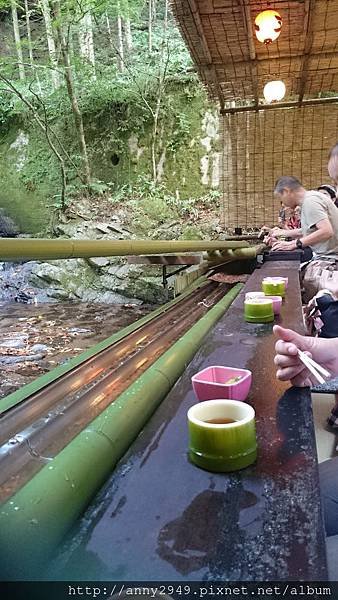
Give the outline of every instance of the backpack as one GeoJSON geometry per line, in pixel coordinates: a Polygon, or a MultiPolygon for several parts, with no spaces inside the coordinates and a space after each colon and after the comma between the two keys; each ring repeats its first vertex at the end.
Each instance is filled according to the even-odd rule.
{"type": "Polygon", "coordinates": [[[331,338],[338,337],[338,301],[329,290],[322,290],[306,305],[304,312],[304,321],[308,334],[325,338],[331,338]]]}

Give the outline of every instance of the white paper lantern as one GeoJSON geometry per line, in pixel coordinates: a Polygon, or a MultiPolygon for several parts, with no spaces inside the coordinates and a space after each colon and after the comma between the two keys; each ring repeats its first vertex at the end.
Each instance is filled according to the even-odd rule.
{"type": "Polygon", "coordinates": [[[267,83],[264,87],[263,92],[266,102],[270,103],[274,101],[279,101],[283,99],[285,95],[286,91],[286,87],[283,81],[277,80],[279,81],[272,81],[267,83]]]}
{"type": "Polygon", "coordinates": [[[263,43],[268,44],[275,40],[279,37],[282,25],[282,19],[280,15],[277,11],[273,10],[265,10],[257,15],[255,19],[255,30],[256,36],[259,41],[263,43]]]}

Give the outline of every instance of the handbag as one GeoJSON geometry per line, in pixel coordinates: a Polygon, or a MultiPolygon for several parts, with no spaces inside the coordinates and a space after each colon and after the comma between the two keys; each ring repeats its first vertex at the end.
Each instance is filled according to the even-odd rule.
{"type": "Polygon", "coordinates": [[[321,290],[325,289],[332,293],[335,298],[338,298],[338,282],[337,259],[333,258],[329,258],[325,259],[318,259],[312,260],[306,265],[302,272],[303,273],[303,277],[302,281],[304,290],[303,297],[304,302],[308,302],[321,290]]]}
{"type": "Polygon", "coordinates": [[[318,337],[331,338],[338,337],[338,302],[331,292],[327,289],[321,291],[310,300],[303,310],[303,316],[307,334],[318,337]]]}

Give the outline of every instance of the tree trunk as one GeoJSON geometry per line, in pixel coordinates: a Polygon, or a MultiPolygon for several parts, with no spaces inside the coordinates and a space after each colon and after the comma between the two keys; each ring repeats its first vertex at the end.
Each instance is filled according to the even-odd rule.
{"type": "Polygon", "coordinates": [[[38,86],[39,93],[41,94],[42,90],[41,91],[41,86],[38,74],[34,66],[34,60],[32,46],[31,30],[30,21],[30,13],[28,4],[28,0],[24,0],[27,35],[27,42],[29,55],[29,59],[31,66],[33,76],[35,74],[36,79],[38,86]]]}
{"type": "Polygon", "coordinates": [[[152,50],[152,26],[153,8],[153,2],[152,0],[148,0],[148,49],[151,54],[152,50]]]}
{"type": "Polygon", "coordinates": [[[118,70],[121,72],[125,71],[124,70],[124,52],[123,39],[122,20],[120,16],[118,16],[117,19],[117,46],[118,70]]]}
{"type": "Polygon", "coordinates": [[[106,23],[108,35],[109,42],[111,49],[115,51],[115,49],[111,27],[109,17],[107,13],[105,13],[106,23]]]}
{"type": "Polygon", "coordinates": [[[23,58],[19,26],[16,2],[15,0],[11,0],[11,6],[13,26],[14,36],[16,46],[18,61],[19,76],[21,81],[25,80],[25,71],[23,62],[23,58]]]}
{"type": "MultiPolygon", "coordinates": [[[[47,41],[48,48],[50,61],[53,68],[58,69],[56,47],[53,33],[53,29],[50,9],[49,0],[40,0],[41,7],[44,18],[46,31],[47,41]]],[[[60,80],[59,75],[56,71],[52,71],[52,76],[53,88],[56,89],[60,86],[60,80]]]]}
{"type": "Polygon", "coordinates": [[[164,54],[166,49],[168,50],[167,38],[168,18],[168,0],[165,0],[164,25],[160,56],[158,87],[157,94],[156,106],[153,118],[154,119],[152,136],[151,151],[153,178],[155,184],[158,180],[158,175],[156,163],[157,137],[160,114],[162,99],[165,90],[167,69],[169,60],[169,56],[167,54],[166,62],[164,62],[164,54]]]}
{"type": "Polygon", "coordinates": [[[75,89],[69,55],[69,48],[63,32],[60,20],[61,16],[60,5],[60,1],[55,1],[54,6],[56,21],[56,29],[61,50],[62,59],[64,68],[64,74],[68,93],[74,118],[75,125],[78,137],[78,141],[81,153],[83,166],[84,180],[86,185],[90,185],[91,177],[90,168],[87,151],[82,116],[78,103],[75,89]]]}
{"type": "Polygon", "coordinates": [[[123,26],[125,39],[128,56],[131,53],[133,44],[132,42],[131,23],[129,18],[127,18],[123,20],[123,26]]]}
{"type": "Polygon", "coordinates": [[[165,42],[167,37],[168,23],[168,16],[169,4],[168,0],[165,0],[165,5],[164,22],[164,36],[165,42]]]}
{"type": "Polygon", "coordinates": [[[96,79],[95,72],[95,56],[94,45],[93,32],[92,15],[88,10],[83,16],[80,21],[79,28],[79,42],[80,54],[84,60],[86,60],[93,68],[93,75],[96,79]]]}

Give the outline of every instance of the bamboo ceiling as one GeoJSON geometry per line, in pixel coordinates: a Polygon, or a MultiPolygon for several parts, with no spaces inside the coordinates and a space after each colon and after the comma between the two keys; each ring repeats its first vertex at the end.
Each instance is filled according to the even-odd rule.
{"type": "Polygon", "coordinates": [[[276,79],[283,79],[287,90],[284,102],[307,103],[329,93],[338,92],[338,0],[281,0],[274,2],[263,0],[172,0],[172,4],[178,23],[200,75],[212,98],[218,100],[222,109],[240,109],[243,105],[255,107],[265,104],[263,97],[263,86],[269,81],[276,79]],[[279,38],[269,45],[262,44],[256,38],[254,31],[254,20],[258,13],[267,8],[276,9],[282,17],[283,25],[279,38]]]}

